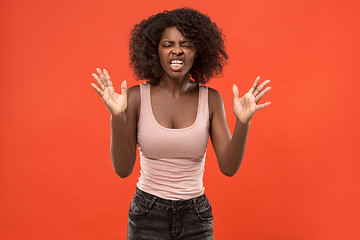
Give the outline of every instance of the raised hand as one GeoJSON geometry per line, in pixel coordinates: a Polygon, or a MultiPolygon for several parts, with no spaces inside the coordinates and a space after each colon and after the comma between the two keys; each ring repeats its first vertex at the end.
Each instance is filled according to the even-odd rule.
{"type": "Polygon", "coordinates": [[[235,115],[241,123],[247,124],[253,116],[255,112],[268,106],[272,103],[267,101],[266,103],[257,105],[260,100],[272,87],[267,87],[264,91],[263,88],[271,81],[269,80],[264,81],[259,87],[258,85],[261,77],[257,77],[253,84],[251,88],[243,97],[239,98],[239,89],[234,83],[233,88],[233,92],[234,96],[233,103],[233,111],[235,115]]]}
{"type": "Polygon", "coordinates": [[[125,111],[127,107],[127,87],[126,80],[123,81],[121,85],[121,94],[116,93],[114,88],[110,77],[108,73],[104,68],[102,73],[99,68],[96,68],[97,72],[97,74],[93,73],[92,75],[96,81],[98,85],[91,83],[92,86],[100,96],[108,109],[113,116],[117,115],[125,111]]]}

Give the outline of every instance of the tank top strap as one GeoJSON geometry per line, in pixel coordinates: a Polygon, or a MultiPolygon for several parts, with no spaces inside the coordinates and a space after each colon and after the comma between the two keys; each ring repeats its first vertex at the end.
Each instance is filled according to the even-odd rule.
{"type": "Polygon", "coordinates": [[[199,117],[200,117],[199,121],[202,123],[209,121],[209,115],[208,96],[208,87],[204,85],[200,84],[199,85],[199,102],[200,106],[198,114],[200,114],[199,117]]]}
{"type": "Polygon", "coordinates": [[[151,117],[150,106],[151,108],[150,101],[150,83],[146,82],[140,84],[140,98],[141,102],[140,111],[140,116],[143,115],[142,117],[145,117],[146,119],[150,119],[148,118],[151,117]]]}

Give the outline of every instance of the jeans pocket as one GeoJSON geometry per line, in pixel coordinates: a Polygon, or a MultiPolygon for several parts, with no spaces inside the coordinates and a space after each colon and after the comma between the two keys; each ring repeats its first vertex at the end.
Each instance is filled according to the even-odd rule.
{"type": "Polygon", "coordinates": [[[200,220],[208,221],[212,221],[213,219],[212,208],[210,203],[208,199],[205,199],[204,201],[197,203],[195,208],[196,212],[197,215],[200,220]]]}
{"type": "Polygon", "coordinates": [[[149,209],[148,208],[145,203],[141,204],[143,203],[134,198],[131,203],[130,206],[129,211],[129,215],[142,215],[147,213],[149,209]]]}

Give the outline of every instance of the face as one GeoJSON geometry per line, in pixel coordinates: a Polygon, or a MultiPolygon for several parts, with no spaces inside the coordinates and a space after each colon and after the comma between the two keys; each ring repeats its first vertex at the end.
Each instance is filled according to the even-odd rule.
{"type": "Polygon", "coordinates": [[[160,61],[163,71],[164,75],[173,78],[181,79],[188,76],[193,63],[196,56],[196,49],[193,43],[192,43],[182,35],[182,33],[175,27],[170,27],[165,29],[159,43],[158,50],[160,61]]]}

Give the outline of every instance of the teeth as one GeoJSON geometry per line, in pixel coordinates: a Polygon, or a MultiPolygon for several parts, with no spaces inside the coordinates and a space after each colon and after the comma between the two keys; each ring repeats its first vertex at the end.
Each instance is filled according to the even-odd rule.
{"type": "Polygon", "coordinates": [[[169,63],[172,65],[174,65],[178,66],[184,63],[183,62],[182,60],[173,60],[169,63]]]}

